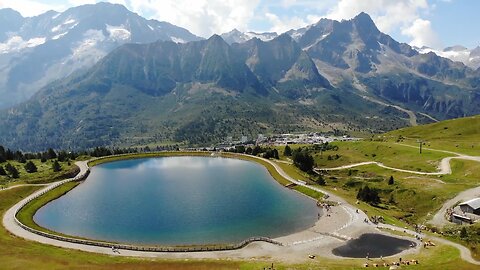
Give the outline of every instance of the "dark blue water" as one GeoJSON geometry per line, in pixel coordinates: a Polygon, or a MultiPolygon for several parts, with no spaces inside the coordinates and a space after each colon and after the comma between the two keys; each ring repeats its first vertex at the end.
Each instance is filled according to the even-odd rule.
{"type": "Polygon", "coordinates": [[[359,238],[350,240],[344,245],[339,247],[332,250],[332,253],[337,256],[356,258],[364,258],[367,256],[370,258],[377,258],[383,256],[390,256],[402,252],[402,251],[416,246],[416,243],[412,241],[389,236],[378,234],[367,233],[360,236],[359,238]]]}
{"type": "Polygon", "coordinates": [[[317,218],[318,210],[314,201],[296,192],[287,189],[276,183],[264,167],[256,163],[234,159],[206,157],[165,157],[119,161],[93,167],[87,180],[62,197],[47,204],[34,215],[35,222],[41,226],[65,234],[101,240],[136,244],[171,245],[219,243],[236,243],[253,236],[277,237],[305,229],[313,225],[317,218]]]}

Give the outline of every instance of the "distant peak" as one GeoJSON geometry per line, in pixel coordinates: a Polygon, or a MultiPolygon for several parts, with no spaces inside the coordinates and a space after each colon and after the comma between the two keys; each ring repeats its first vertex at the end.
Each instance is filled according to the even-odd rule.
{"type": "Polygon", "coordinates": [[[223,40],[220,35],[216,34],[214,34],[207,40],[223,40]]]}
{"type": "Polygon", "coordinates": [[[444,52],[453,51],[464,51],[469,50],[465,47],[460,45],[456,45],[448,47],[443,50],[444,52]]]}
{"type": "Polygon", "coordinates": [[[359,31],[366,32],[374,31],[375,32],[379,32],[379,31],[376,25],[372,19],[367,13],[363,12],[361,12],[351,20],[352,23],[356,25],[357,29],[359,29],[359,31]]]}
{"type": "Polygon", "coordinates": [[[367,19],[372,20],[370,16],[371,15],[369,15],[366,13],[362,11],[363,12],[361,12],[354,17],[354,19],[367,19]]]}
{"type": "Polygon", "coordinates": [[[275,40],[285,42],[292,42],[293,40],[293,39],[290,35],[286,33],[282,33],[282,34],[275,38],[273,39],[275,40]]]}
{"type": "Polygon", "coordinates": [[[229,32],[226,34],[241,34],[242,32],[235,28],[233,29],[229,32]]]}
{"type": "Polygon", "coordinates": [[[22,17],[23,19],[23,16],[17,11],[13,9],[9,8],[2,8],[4,9],[0,9],[0,14],[2,17],[11,16],[22,17]]]}
{"type": "Polygon", "coordinates": [[[207,41],[211,43],[215,43],[216,44],[220,43],[224,43],[226,44],[225,40],[219,35],[217,34],[213,34],[207,41]]]}
{"type": "Polygon", "coordinates": [[[359,14],[355,16],[352,20],[355,22],[359,23],[363,25],[375,25],[375,24],[372,19],[368,14],[364,12],[360,12],[359,14]]]}

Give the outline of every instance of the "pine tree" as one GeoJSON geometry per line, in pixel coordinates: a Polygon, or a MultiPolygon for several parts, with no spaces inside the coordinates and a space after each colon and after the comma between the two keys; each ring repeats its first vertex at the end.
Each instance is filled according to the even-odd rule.
{"type": "Polygon", "coordinates": [[[318,182],[316,183],[323,186],[327,184],[326,183],[324,177],[320,174],[319,174],[316,182],[318,182]]]}
{"type": "Polygon", "coordinates": [[[307,172],[311,172],[313,169],[314,164],[314,160],[312,156],[306,152],[302,151],[295,151],[293,154],[293,159],[294,165],[298,167],[301,170],[307,172]]]}
{"type": "Polygon", "coordinates": [[[0,175],[4,176],[7,175],[7,174],[4,168],[2,167],[4,166],[0,166],[0,175]]]}
{"type": "Polygon", "coordinates": [[[55,160],[52,166],[52,168],[54,172],[58,172],[62,170],[62,168],[58,161],[59,160],[55,160]]]}
{"type": "Polygon", "coordinates": [[[19,173],[16,167],[15,167],[9,163],[8,162],[5,166],[5,169],[9,174],[12,178],[19,178],[19,173]]]}
{"type": "Polygon", "coordinates": [[[25,169],[28,173],[32,173],[37,172],[37,168],[35,164],[31,161],[28,161],[25,165],[24,167],[25,169]]]}
{"type": "Polygon", "coordinates": [[[288,146],[290,145],[286,145],[284,151],[284,156],[290,156],[292,155],[292,151],[290,147],[288,146]]]}
{"type": "Polygon", "coordinates": [[[0,145],[0,163],[6,162],[6,156],[5,149],[4,147],[0,145]]]}
{"type": "Polygon", "coordinates": [[[53,159],[57,158],[57,155],[55,151],[51,148],[49,148],[47,152],[47,158],[49,159],[53,159]]]}
{"type": "Polygon", "coordinates": [[[388,181],[388,185],[393,185],[394,184],[394,180],[393,176],[390,176],[389,180],[388,181]]]}
{"type": "Polygon", "coordinates": [[[377,189],[373,188],[372,189],[367,186],[360,188],[357,194],[357,199],[374,205],[380,203],[380,199],[379,194],[377,189]]]}
{"type": "Polygon", "coordinates": [[[273,156],[275,159],[279,159],[279,154],[277,149],[273,149],[273,156]]]}

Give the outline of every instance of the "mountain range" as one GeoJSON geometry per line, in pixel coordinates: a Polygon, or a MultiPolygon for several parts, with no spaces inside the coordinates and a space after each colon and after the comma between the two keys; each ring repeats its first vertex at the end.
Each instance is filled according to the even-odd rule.
{"type": "Polygon", "coordinates": [[[463,46],[458,45],[454,46],[448,47],[442,50],[436,50],[425,46],[421,48],[415,48],[418,52],[423,53],[427,53],[432,52],[439,56],[451,59],[451,60],[461,62],[473,69],[477,69],[480,68],[480,45],[472,49],[469,49],[463,46]]]}
{"type": "Polygon", "coordinates": [[[55,80],[63,78],[77,71],[89,68],[114,49],[125,43],[146,43],[161,40],[169,40],[177,42],[186,42],[202,39],[184,29],[162,21],[148,20],[128,10],[124,6],[105,3],[100,3],[95,5],[87,5],[71,8],[61,13],[51,11],[34,17],[24,18],[17,12],[11,9],[0,9],[0,95],[5,98],[0,99],[0,108],[6,108],[26,100],[42,87],[55,80]]]}
{"type": "MultiPolygon", "coordinates": [[[[76,149],[105,145],[142,145],[154,142],[183,142],[193,145],[204,145],[221,141],[227,137],[245,135],[252,137],[261,134],[301,131],[364,132],[380,132],[405,126],[480,113],[480,71],[431,53],[422,54],[407,44],[398,42],[378,30],[369,15],[360,12],[354,19],[339,21],[321,19],[318,23],[282,34],[251,34],[246,36],[237,31],[201,39],[175,27],[193,40],[185,43],[178,42],[179,36],[170,34],[151,43],[130,43],[118,46],[91,67],[76,71],[43,87],[27,101],[0,113],[0,144],[26,150],[35,150],[47,147],[76,149]]],[[[116,27],[122,23],[112,22],[116,27]]]]}

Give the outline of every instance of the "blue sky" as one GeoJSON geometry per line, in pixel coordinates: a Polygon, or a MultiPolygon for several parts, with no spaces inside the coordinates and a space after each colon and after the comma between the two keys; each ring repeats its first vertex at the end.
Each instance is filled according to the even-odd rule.
{"type": "MultiPolygon", "coordinates": [[[[458,44],[471,48],[480,45],[480,31],[478,15],[480,8],[480,1],[476,0],[194,0],[109,0],[108,2],[119,3],[147,18],[167,21],[186,28],[198,35],[207,37],[214,33],[221,33],[229,31],[234,28],[244,31],[270,31],[283,32],[293,28],[299,28],[316,22],[323,17],[340,20],[349,19],[362,11],[370,14],[380,30],[392,36],[399,41],[409,43],[416,46],[429,46],[437,49],[458,44]]],[[[34,16],[51,9],[61,11],[73,6],[84,4],[99,2],[98,0],[8,0],[0,2],[0,8],[10,7],[19,11],[25,16],[34,16]]]]}

